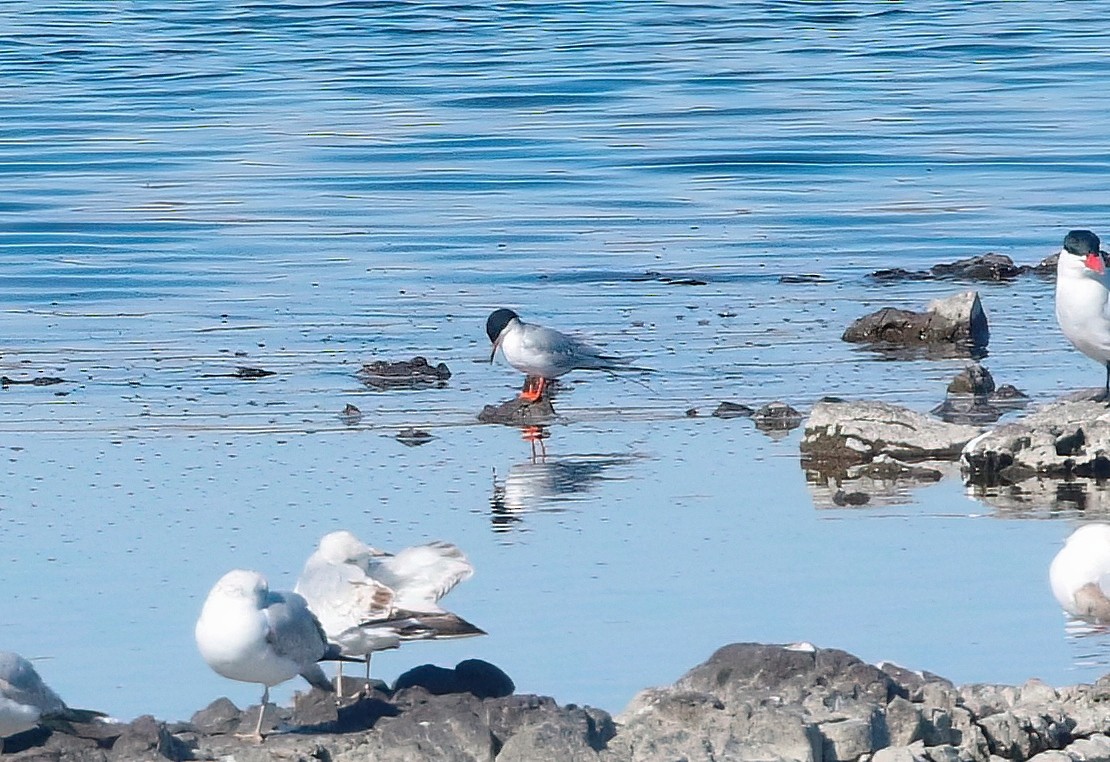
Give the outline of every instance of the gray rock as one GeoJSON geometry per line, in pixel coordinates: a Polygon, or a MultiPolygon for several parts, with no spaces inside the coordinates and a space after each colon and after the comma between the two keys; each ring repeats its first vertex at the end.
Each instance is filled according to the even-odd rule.
{"type": "Polygon", "coordinates": [[[234,733],[240,725],[241,711],[226,697],[221,697],[193,715],[190,722],[198,731],[208,734],[234,733]]]}
{"type": "Polygon", "coordinates": [[[598,751],[591,747],[578,724],[565,718],[558,721],[547,721],[527,726],[515,733],[505,742],[497,756],[497,762],[533,762],[539,759],[565,760],[567,762],[597,762],[599,758],[598,751]]]}
{"type": "Polygon", "coordinates": [[[886,747],[875,752],[872,758],[871,762],[926,762],[926,757],[923,743],[917,742],[912,745],[894,746],[886,747]]]}
{"type": "Polygon", "coordinates": [[[923,313],[887,307],[858,319],[843,333],[842,340],[855,343],[864,343],[881,350],[918,350],[908,356],[923,352],[929,356],[964,356],[977,354],[989,341],[988,321],[977,292],[967,291],[931,302],[923,313]]]}
{"type": "Polygon", "coordinates": [[[1041,407],[1015,422],[999,426],[968,442],[961,455],[968,483],[987,487],[1018,485],[1031,490],[1035,485],[1026,483],[1037,477],[1078,477],[1102,479],[1110,475],[1110,412],[1104,403],[1090,401],[1062,400],[1041,407]]]}
{"type": "Polygon", "coordinates": [[[1065,750],[1073,760],[1081,760],[1085,762],[1110,762],[1110,736],[1099,734],[1086,738],[1081,738],[1068,745],[1065,750]]]}
{"type": "Polygon", "coordinates": [[[828,473],[846,473],[849,466],[872,462],[879,454],[886,454],[899,461],[954,460],[959,457],[966,444],[979,434],[978,428],[938,421],[912,410],[883,402],[823,402],[815,405],[806,423],[804,437],[800,446],[804,468],[828,473]]]}
{"type": "Polygon", "coordinates": [[[925,730],[925,724],[921,708],[907,699],[897,695],[888,704],[886,708],[886,723],[890,746],[907,746],[924,738],[925,730]]]}

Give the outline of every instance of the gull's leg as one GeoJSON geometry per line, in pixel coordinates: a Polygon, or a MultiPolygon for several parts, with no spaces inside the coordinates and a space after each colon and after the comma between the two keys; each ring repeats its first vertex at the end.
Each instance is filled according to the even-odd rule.
{"type": "Polygon", "coordinates": [[[265,686],[261,702],[258,720],[253,737],[259,743],[264,742],[264,736],[262,733],[262,724],[266,709],[269,703],[269,686],[265,686]]]}
{"type": "Polygon", "coordinates": [[[1101,401],[1105,401],[1110,402],[1110,360],[1106,364],[1107,375],[1104,390],[1101,401]]]}

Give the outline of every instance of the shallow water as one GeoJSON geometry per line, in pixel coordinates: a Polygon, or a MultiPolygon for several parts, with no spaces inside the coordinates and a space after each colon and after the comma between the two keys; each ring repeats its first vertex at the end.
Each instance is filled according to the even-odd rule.
{"type": "MultiPolygon", "coordinates": [[[[1107,33],[1086,21],[1090,5],[1005,3],[889,5],[762,2],[740,4],[150,3],[95,7],[71,0],[0,11],[0,374],[18,379],[60,375],[63,386],[13,386],[0,393],[0,532],[5,544],[0,647],[23,652],[72,705],[182,719],[221,694],[247,705],[260,691],[216,677],[196,655],[191,629],[209,585],[233,566],[262,570],[276,587],[290,587],[320,535],[340,526],[385,549],[441,537],[461,544],[479,571],[447,599],[448,606],[489,631],[488,638],[413,646],[375,658],[374,673],[388,680],[414,664],[484,657],[506,669],[521,689],[619,711],[638,688],[671,681],[727,641],[809,641],[970,681],[1089,681],[1108,670],[1106,636],[1071,636],[1046,584],[1048,562],[1081,516],[1046,505],[1008,513],[969,497],[956,477],[902,494],[902,504],[860,509],[818,509],[798,463],[798,432],[770,438],[745,421],[705,417],[722,398],[756,404],[782,398],[805,411],[823,394],[884,399],[926,410],[938,403],[960,360],[895,362],[838,341],[851,319],[887,304],[914,308],[965,286],[952,283],[875,284],[865,274],[882,267],[918,268],[994,250],[1029,265],[1054,251],[1069,227],[1101,228],[1108,211],[1110,144],[1098,91],[1108,74],[1107,33]],[[539,463],[517,429],[476,423],[481,406],[512,396],[521,379],[501,363],[486,365],[485,316],[505,304],[538,321],[574,329],[659,371],[640,380],[572,375],[539,463]],[[446,388],[384,393],[365,389],[353,375],[363,362],[416,355],[447,363],[455,373],[446,388]],[[393,436],[411,425],[435,434],[429,444],[407,448],[393,436]],[[253,382],[226,377],[243,365],[278,374],[253,382]],[[336,415],[349,402],[363,410],[360,424],[348,427],[336,415]],[[824,275],[820,283],[780,284],[798,272],[824,275]],[[679,286],[644,273],[706,282],[679,286]]],[[[979,287],[993,327],[987,367],[1037,400],[1103,381],[1099,368],[1067,347],[1053,324],[1051,284],[1033,278],[979,287]]]]}

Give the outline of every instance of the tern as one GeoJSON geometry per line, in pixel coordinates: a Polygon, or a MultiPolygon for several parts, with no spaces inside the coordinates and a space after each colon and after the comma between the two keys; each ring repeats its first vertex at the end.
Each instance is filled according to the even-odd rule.
{"type": "Polygon", "coordinates": [[[317,615],[329,639],[348,657],[365,657],[369,673],[369,656],[376,651],[396,648],[406,641],[455,638],[487,634],[458,616],[441,608],[437,602],[458,584],[473,575],[473,567],[459,548],[450,543],[438,542],[410,547],[393,554],[368,546],[349,531],[341,530],[325,535],[307,561],[295,588],[317,615]]]}
{"type": "Polygon", "coordinates": [[[490,359],[491,364],[499,348],[508,364],[527,376],[520,396],[531,403],[540,399],[548,382],[574,370],[596,370],[608,372],[625,371],[646,371],[621,358],[607,354],[583,341],[548,327],[526,323],[512,309],[500,308],[491,313],[487,320],[486,332],[492,344],[490,359]]]}
{"type": "Polygon", "coordinates": [[[1090,523],[1077,528],[1067,539],[1064,546],[1055,557],[1051,564],[1049,574],[1053,594],[1065,611],[1074,616],[1110,625],[1110,523],[1090,523]]]}
{"type": "Polygon", "coordinates": [[[1101,251],[1099,237],[1089,230],[1071,230],[1066,237],[1058,258],[1055,297],[1055,310],[1058,323],[1065,337],[1080,351],[1106,368],[1106,383],[1099,399],[1110,402],[1110,295],[1110,278],[1106,270],[1107,254],[1101,251]]]}
{"type": "Polygon", "coordinates": [[[269,699],[269,688],[300,674],[313,686],[328,692],[335,691],[317,661],[338,658],[338,647],[328,643],[324,630],[302,596],[292,592],[271,591],[265,578],[255,571],[236,569],[225,574],[211,590],[204,604],[195,629],[196,642],[202,657],[215,672],[230,679],[264,685],[258,721],[253,737],[263,741],[262,722],[269,699]]]}

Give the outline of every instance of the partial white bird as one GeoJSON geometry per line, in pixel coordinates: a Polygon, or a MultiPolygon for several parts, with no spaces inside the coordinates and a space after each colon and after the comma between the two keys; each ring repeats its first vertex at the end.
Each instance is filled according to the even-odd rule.
{"type": "Polygon", "coordinates": [[[330,647],[323,629],[302,596],[292,592],[270,591],[266,579],[257,572],[237,569],[226,573],[212,588],[204,604],[195,629],[198,650],[211,668],[219,674],[230,679],[264,685],[258,722],[253,736],[262,740],[261,724],[269,699],[269,688],[299,674],[315,687],[331,693],[334,689],[317,662],[338,655],[338,649],[330,647]]]}
{"type": "Polygon", "coordinates": [[[69,722],[79,722],[86,723],[104,715],[98,712],[72,709],[67,706],[57,694],[44,683],[30,662],[16,653],[3,651],[0,655],[0,750],[2,752],[5,738],[34,728],[42,724],[57,726],[69,722]]]}
{"type": "Polygon", "coordinates": [[[408,548],[393,555],[366,545],[350,532],[341,530],[325,535],[307,561],[295,588],[317,615],[330,640],[337,644],[346,657],[368,657],[375,651],[397,648],[405,641],[464,637],[485,634],[483,630],[438,606],[438,601],[459,583],[473,575],[473,567],[459,548],[449,543],[437,542],[408,548]]]}
{"type": "Polygon", "coordinates": [[[540,398],[548,382],[573,370],[626,371],[647,371],[647,369],[631,365],[629,361],[610,355],[580,340],[551,328],[526,323],[512,310],[500,307],[487,318],[486,331],[492,345],[490,360],[491,364],[500,348],[505,359],[512,367],[527,375],[521,398],[534,402],[540,398]]]}
{"type": "Polygon", "coordinates": [[[1066,338],[1080,351],[1106,368],[1106,382],[1101,399],[1110,401],[1110,276],[1107,272],[1107,254],[1101,251],[1099,237],[1089,230],[1072,230],[1067,235],[1058,257],[1055,297],[1055,310],[1058,323],[1066,338]]]}
{"type": "Polygon", "coordinates": [[[1049,574],[1053,594],[1065,611],[1074,616],[1110,625],[1110,523],[1090,523],[1080,527],[1071,534],[1051,564],[1049,574]]]}

